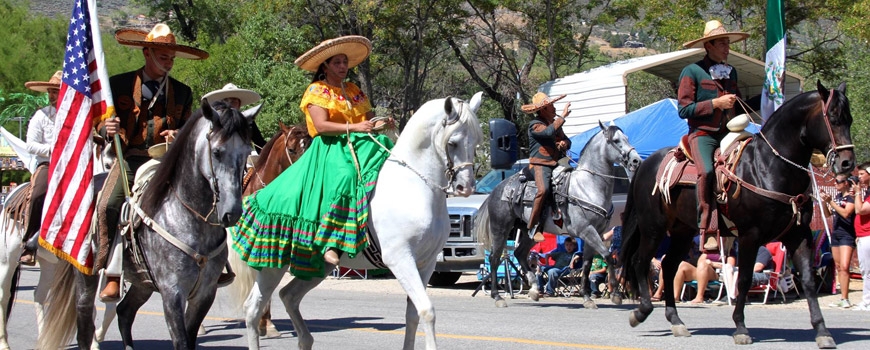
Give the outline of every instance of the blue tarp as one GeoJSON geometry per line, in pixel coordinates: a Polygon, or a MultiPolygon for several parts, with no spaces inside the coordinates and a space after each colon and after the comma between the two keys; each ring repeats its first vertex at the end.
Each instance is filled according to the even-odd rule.
{"type": "MultiPolygon", "coordinates": [[[[686,120],[679,118],[677,100],[668,98],[657,102],[613,120],[612,123],[620,127],[628,137],[631,144],[635,147],[641,158],[645,159],[654,152],[666,146],[674,146],[679,142],[680,138],[688,132],[688,127],[686,120]]],[[[596,127],[571,137],[572,146],[568,155],[576,161],[585,145],[601,128],[596,127]]],[[[746,130],[755,134],[758,130],[757,125],[750,123],[746,130]]],[[[609,123],[604,123],[606,127],[609,123]]]]}

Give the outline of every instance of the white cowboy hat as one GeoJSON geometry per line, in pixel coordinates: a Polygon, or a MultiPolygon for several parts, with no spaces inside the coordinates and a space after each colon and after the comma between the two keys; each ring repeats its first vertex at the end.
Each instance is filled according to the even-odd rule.
{"type": "Polygon", "coordinates": [[[549,96],[542,92],[537,92],[532,98],[532,104],[528,104],[521,107],[522,111],[528,114],[534,113],[543,108],[554,103],[563,98],[567,96],[565,95],[558,96],[554,98],[550,98],[549,96]]]}
{"type": "Polygon", "coordinates": [[[196,60],[208,58],[209,54],[205,51],[189,46],[177,44],[175,36],[167,24],[159,23],[154,26],[149,33],[140,29],[132,28],[126,28],[120,29],[115,32],[115,38],[119,44],[130,47],[143,47],[165,49],[175,51],[177,57],[196,60]]]}
{"type": "Polygon", "coordinates": [[[60,88],[62,77],[62,71],[58,71],[47,81],[31,81],[24,84],[26,88],[39,92],[47,92],[47,90],[51,88],[58,89],[60,88]]]}
{"type": "Polygon", "coordinates": [[[241,106],[252,104],[260,101],[261,97],[258,93],[248,89],[242,89],[231,83],[227,83],[222,89],[211,91],[202,97],[212,103],[228,98],[238,98],[241,102],[241,106]]]}
{"type": "Polygon", "coordinates": [[[749,33],[739,32],[728,32],[720,21],[716,20],[713,20],[706,22],[705,27],[704,34],[701,38],[687,42],[682,45],[686,48],[702,48],[704,43],[708,41],[726,37],[730,39],[731,44],[744,40],[749,37],[749,33]]]}
{"type": "Polygon", "coordinates": [[[348,68],[352,68],[358,65],[366,59],[371,52],[372,48],[370,40],[362,36],[354,35],[349,35],[327,40],[322,42],[302,55],[297,58],[294,63],[304,70],[311,72],[316,72],[320,64],[329,58],[342,53],[348,57],[348,68]]]}

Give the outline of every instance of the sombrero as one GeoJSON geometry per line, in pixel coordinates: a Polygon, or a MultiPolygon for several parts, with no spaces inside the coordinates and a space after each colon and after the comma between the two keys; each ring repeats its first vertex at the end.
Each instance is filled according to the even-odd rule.
{"type": "Polygon", "coordinates": [[[258,93],[251,90],[238,88],[237,86],[231,83],[228,83],[221,89],[210,92],[204,95],[203,98],[206,99],[211,103],[222,100],[226,98],[238,98],[241,102],[241,106],[243,106],[260,101],[261,97],[258,93]]]}
{"type": "Polygon", "coordinates": [[[130,47],[145,47],[172,50],[176,52],[176,57],[198,60],[208,58],[209,54],[205,51],[189,46],[177,44],[175,36],[166,24],[160,23],[153,27],[150,32],[146,32],[140,29],[130,28],[126,28],[120,29],[115,32],[115,37],[119,44],[130,47]]]}
{"type": "Polygon", "coordinates": [[[704,43],[708,41],[726,37],[730,39],[731,44],[744,40],[749,37],[749,33],[739,32],[728,32],[720,21],[716,20],[711,20],[706,23],[703,37],[698,39],[687,42],[682,45],[686,48],[702,48],[704,43]]]}
{"type": "Polygon", "coordinates": [[[348,68],[352,68],[358,65],[368,57],[372,49],[371,42],[363,36],[349,35],[327,40],[322,42],[302,55],[297,58],[294,63],[301,68],[307,71],[316,72],[319,65],[329,58],[339,54],[345,54],[348,59],[348,68]]]}
{"type": "Polygon", "coordinates": [[[26,88],[30,89],[34,91],[43,92],[47,92],[47,90],[51,88],[58,89],[59,90],[62,78],[62,71],[58,71],[47,81],[31,81],[24,84],[26,88]]]}
{"type": "Polygon", "coordinates": [[[567,95],[562,95],[551,99],[549,96],[542,92],[537,92],[532,98],[532,104],[528,104],[521,107],[522,111],[528,114],[534,113],[547,106],[552,104],[561,99],[567,95]]]}

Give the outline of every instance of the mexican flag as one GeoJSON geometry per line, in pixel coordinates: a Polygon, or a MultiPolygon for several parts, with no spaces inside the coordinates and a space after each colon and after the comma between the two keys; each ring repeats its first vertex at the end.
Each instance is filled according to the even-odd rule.
{"type": "Polygon", "coordinates": [[[766,19],[767,23],[766,38],[766,44],[767,50],[765,62],[765,70],[766,78],[761,95],[761,110],[762,120],[766,121],[769,117],[784,102],[785,55],[786,38],[784,20],[784,5],[782,0],[767,0],[767,12],[766,19]]]}

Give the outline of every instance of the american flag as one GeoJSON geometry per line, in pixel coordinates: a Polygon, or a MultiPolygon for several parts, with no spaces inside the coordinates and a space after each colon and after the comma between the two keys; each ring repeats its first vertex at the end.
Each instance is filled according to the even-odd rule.
{"type": "Polygon", "coordinates": [[[49,166],[49,182],[43,212],[43,219],[40,234],[40,245],[70,263],[84,273],[93,274],[93,257],[90,236],[91,219],[94,211],[93,155],[92,131],[94,126],[114,113],[108,76],[104,61],[95,0],[75,0],[70,21],[63,67],[63,74],[55,122],[58,137],[54,146],[49,166]]]}

